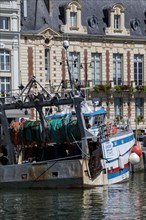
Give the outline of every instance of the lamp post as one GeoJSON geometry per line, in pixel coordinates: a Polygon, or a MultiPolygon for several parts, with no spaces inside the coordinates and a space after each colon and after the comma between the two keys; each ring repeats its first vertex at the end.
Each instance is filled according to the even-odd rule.
{"type": "Polygon", "coordinates": [[[69,42],[66,40],[64,40],[63,43],[63,47],[65,48],[66,52],[66,56],[67,60],[66,58],[67,65],[69,76],[70,85],[72,92],[71,92],[74,97],[74,86],[72,76],[70,69],[69,63],[67,50],[69,46],[69,42]]]}

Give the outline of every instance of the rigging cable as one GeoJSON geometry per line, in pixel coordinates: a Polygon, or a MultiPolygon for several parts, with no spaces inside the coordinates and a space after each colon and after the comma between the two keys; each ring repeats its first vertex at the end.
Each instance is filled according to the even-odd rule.
{"type": "Polygon", "coordinates": [[[71,156],[58,159],[54,160],[56,161],[52,160],[55,162],[51,165],[37,177],[32,181],[32,183],[29,188],[31,188],[34,183],[45,173],[59,161],[65,160],[68,159],[75,158],[80,156],[82,155],[74,155],[76,156],[71,156]]]}
{"type": "Polygon", "coordinates": [[[73,135],[72,133],[71,135],[73,138],[76,144],[82,153],[89,158],[91,157],[83,151],[78,144],[73,135]]]}

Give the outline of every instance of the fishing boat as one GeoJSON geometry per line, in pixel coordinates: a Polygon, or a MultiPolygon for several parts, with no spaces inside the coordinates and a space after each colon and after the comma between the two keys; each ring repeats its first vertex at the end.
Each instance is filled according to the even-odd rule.
{"type": "MultiPolygon", "coordinates": [[[[94,102],[88,101],[80,94],[75,94],[70,69],[68,68],[71,89],[67,96],[61,97],[56,93],[53,97],[45,88],[44,89],[34,76],[19,95],[9,103],[1,102],[0,109],[1,128],[0,167],[0,188],[72,188],[88,188],[118,183],[129,180],[129,170],[131,150],[135,143],[134,135],[130,125],[130,122],[127,118],[122,124],[118,124],[114,119],[114,123],[107,123],[106,118],[106,112],[103,107],[94,102]],[[17,122],[14,121],[9,124],[6,116],[6,110],[15,109],[29,109],[31,108],[35,109],[39,116],[39,120],[25,120],[17,122]],[[54,114],[44,115],[43,107],[48,107],[53,108],[53,106],[57,107],[64,106],[64,111],[54,114]]],[[[64,47],[67,51],[68,46],[68,42],[64,40],[64,47]]],[[[69,65],[67,60],[68,67],[69,65]]]]}

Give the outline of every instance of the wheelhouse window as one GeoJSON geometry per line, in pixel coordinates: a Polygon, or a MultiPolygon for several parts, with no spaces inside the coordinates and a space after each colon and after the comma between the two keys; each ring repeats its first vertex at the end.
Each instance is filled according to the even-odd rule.
{"type": "Polygon", "coordinates": [[[142,85],[143,81],[144,69],[143,59],[143,55],[134,55],[134,80],[136,85],[142,85]]]}
{"type": "Polygon", "coordinates": [[[77,13],[75,12],[70,12],[70,27],[72,28],[76,28],[77,26],[77,13]]]}
{"type": "Polygon", "coordinates": [[[123,67],[123,56],[120,54],[114,54],[113,57],[113,77],[114,85],[121,85],[122,83],[123,67]]]}
{"type": "Polygon", "coordinates": [[[10,19],[11,18],[7,17],[0,16],[0,29],[5,30],[9,30],[10,28],[10,19]]]}
{"type": "Polygon", "coordinates": [[[0,49],[0,70],[3,71],[10,71],[10,65],[11,61],[10,63],[11,60],[10,55],[10,51],[4,49],[0,49]]]}
{"type": "Polygon", "coordinates": [[[92,85],[97,85],[101,84],[101,54],[97,53],[92,53],[91,56],[91,65],[92,69],[91,67],[92,77],[92,85]]]}
{"type": "Polygon", "coordinates": [[[80,80],[80,54],[76,52],[69,52],[69,64],[72,76],[72,77],[74,81],[75,82],[79,80],[80,80]]]}
{"type": "Polygon", "coordinates": [[[4,95],[5,96],[7,92],[9,92],[11,89],[11,78],[9,77],[0,77],[0,86],[1,96],[4,95]]]}
{"type": "Polygon", "coordinates": [[[103,115],[97,115],[94,117],[93,126],[99,126],[104,123],[104,120],[105,116],[103,115]]]}
{"type": "Polygon", "coordinates": [[[114,105],[115,113],[116,116],[122,116],[123,114],[123,102],[122,98],[118,97],[116,97],[114,101],[114,105]]]}
{"type": "Polygon", "coordinates": [[[144,110],[144,99],[142,98],[135,98],[135,115],[136,117],[141,116],[143,116],[144,110]]]}

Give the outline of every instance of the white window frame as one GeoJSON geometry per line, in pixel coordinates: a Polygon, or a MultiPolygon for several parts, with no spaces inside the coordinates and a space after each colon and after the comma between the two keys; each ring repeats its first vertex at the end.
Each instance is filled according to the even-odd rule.
{"type": "Polygon", "coordinates": [[[9,77],[0,77],[0,87],[1,95],[3,92],[6,96],[6,93],[10,91],[11,89],[11,78],[9,77]]]}
{"type": "Polygon", "coordinates": [[[0,50],[0,71],[10,71],[11,69],[11,55],[9,50],[1,49],[0,50]]]}
{"type": "Polygon", "coordinates": [[[123,55],[121,54],[113,54],[113,77],[114,85],[120,85],[122,84],[123,70],[123,55]]]}
{"type": "Polygon", "coordinates": [[[0,30],[10,30],[10,17],[0,16],[0,30]]]}
{"type": "Polygon", "coordinates": [[[141,85],[143,84],[144,70],[144,57],[143,55],[135,54],[134,57],[134,80],[136,85],[141,85]]]}
{"type": "Polygon", "coordinates": [[[92,81],[92,85],[97,85],[101,84],[101,70],[102,72],[101,67],[101,54],[99,53],[91,53],[91,68],[92,66],[91,71],[92,77],[91,75],[92,81]]]}

